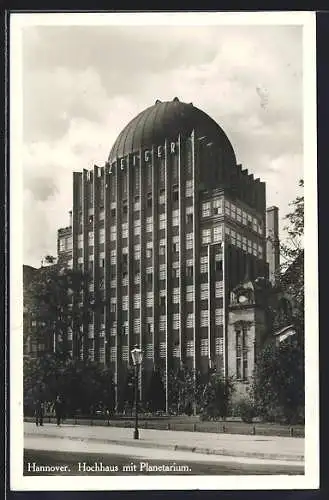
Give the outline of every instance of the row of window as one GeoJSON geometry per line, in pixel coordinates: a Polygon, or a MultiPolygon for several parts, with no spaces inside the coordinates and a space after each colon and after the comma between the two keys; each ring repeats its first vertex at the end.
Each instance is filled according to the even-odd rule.
{"type": "Polygon", "coordinates": [[[218,198],[204,203],[202,205],[202,210],[201,210],[203,218],[209,217],[215,215],[221,215],[225,213],[229,217],[237,222],[253,229],[253,230],[263,236],[263,227],[261,222],[255,217],[245,211],[240,207],[234,203],[229,201],[222,198],[218,198]]]}
{"type": "MultiPolygon", "coordinates": [[[[209,310],[200,310],[200,327],[208,327],[209,317],[209,310]]],[[[219,326],[223,324],[223,308],[215,308],[215,325],[219,326]]],[[[181,324],[180,321],[180,313],[173,313],[171,320],[173,330],[180,329],[181,324]]],[[[195,318],[194,313],[188,313],[186,317],[186,328],[193,328],[195,318]]],[[[167,323],[167,317],[164,315],[160,315],[159,320],[159,331],[166,331],[167,323]]],[[[140,318],[133,318],[133,327],[134,333],[140,333],[140,318]]],[[[92,339],[94,335],[94,326],[92,323],[92,314],[89,319],[88,330],[88,334],[92,339]]],[[[146,322],[148,326],[148,333],[153,333],[153,317],[147,317],[146,322]]],[[[122,322],[122,329],[119,331],[123,334],[128,334],[128,320],[122,322]]],[[[100,337],[104,337],[105,331],[104,316],[102,316],[101,321],[100,337]]],[[[117,325],[115,321],[111,325],[111,335],[117,335],[117,325]]],[[[111,311],[115,312],[116,303],[111,300],[111,311]]],[[[70,337],[72,339],[72,332],[70,337]]]]}

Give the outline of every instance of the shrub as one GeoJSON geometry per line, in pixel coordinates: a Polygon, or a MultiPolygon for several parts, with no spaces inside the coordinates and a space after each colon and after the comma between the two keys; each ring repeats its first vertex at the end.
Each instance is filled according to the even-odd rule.
{"type": "Polygon", "coordinates": [[[237,406],[237,412],[238,414],[241,418],[243,422],[248,423],[252,423],[253,419],[256,415],[256,410],[254,405],[253,402],[247,399],[244,399],[239,402],[237,406]]]}

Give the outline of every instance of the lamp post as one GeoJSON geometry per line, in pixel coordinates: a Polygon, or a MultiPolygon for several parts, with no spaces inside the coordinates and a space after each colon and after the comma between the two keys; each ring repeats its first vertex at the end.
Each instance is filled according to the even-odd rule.
{"type": "Polygon", "coordinates": [[[142,351],[137,345],[132,349],[131,354],[133,363],[135,371],[135,420],[134,439],[139,439],[138,420],[138,380],[139,368],[142,362],[142,358],[143,356],[142,351]]]}

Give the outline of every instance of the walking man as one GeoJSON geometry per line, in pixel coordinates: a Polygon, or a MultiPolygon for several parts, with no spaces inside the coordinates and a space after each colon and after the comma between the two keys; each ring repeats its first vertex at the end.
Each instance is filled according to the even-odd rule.
{"type": "Polygon", "coordinates": [[[35,408],[35,420],[36,426],[40,425],[41,427],[43,424],[43,403],[41,399],[39,399],[36,401],[35,408]]]}
{"type": "Polygon", "coordinates": [[[61,423],[63,416],[63,403],[60,396],[58,395],[55,402],[54,406],[56,418],[57,425],[58,427],[61,423]]]}

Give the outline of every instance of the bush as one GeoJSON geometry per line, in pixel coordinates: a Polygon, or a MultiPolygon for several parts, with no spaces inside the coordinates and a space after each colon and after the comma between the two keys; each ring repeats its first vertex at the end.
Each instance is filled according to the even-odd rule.
{"type": "Polygon", "coordinates": [[[252,423],[253,419],[256,415],[256,410],[254,405],[252,401],[246,399],[240,401],[237,406],[237,412],[238,414],[241,418],[243,422],[248,423],[252,423]]]}

